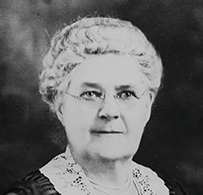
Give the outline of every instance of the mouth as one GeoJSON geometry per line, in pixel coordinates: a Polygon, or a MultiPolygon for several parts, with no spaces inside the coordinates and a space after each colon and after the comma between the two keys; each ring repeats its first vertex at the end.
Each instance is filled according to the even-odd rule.
{"type": "Polygon", "coordinates": [[[123,132],[117,131],[112,131],[98,130],[92,130],[91,133],[94,134],[123,134],[123,132]]]}

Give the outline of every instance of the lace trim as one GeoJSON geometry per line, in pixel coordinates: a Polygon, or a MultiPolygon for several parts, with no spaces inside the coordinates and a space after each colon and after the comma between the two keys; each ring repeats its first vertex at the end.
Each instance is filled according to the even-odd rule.
{"type": "MultiPolygon", "coordinates": [[[[40,172],[49,178],[49,179],[54,186],[57,191],[63,195],[67,195],[67,191],[71,195],[94,195],[93,189],[90,183],[85,176],[83,171],[79,165],[75,162],[69,150],[67,150],[66,153],[61,154],[57,156],[53,159],[50,162],[40,169],[40,172]]],[[[131,166],[132,174],[132,178],[138,189],[140,195],[169,195],[169,190],[165,185],[163,180],[158,177],[157,174],[150,169],[136,163],[132,162],[131,166]]]]}

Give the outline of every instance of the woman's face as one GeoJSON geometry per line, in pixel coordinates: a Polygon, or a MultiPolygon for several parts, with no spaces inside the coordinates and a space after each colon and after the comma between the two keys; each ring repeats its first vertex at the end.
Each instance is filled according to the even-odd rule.
{"type": "Polygon", "coordinates": [[[79,66],[74,69],[71,74],[71,79],[69,87],[65,96],[65,100],[60,112],[58,112],[58,116],[65,128],[74,158],[79,158],[88,157],[97,159],[101,158],[113,160],[120,159],[132,158],[138,148],[144,128],[150,116],[151,108],[153,99],[150,93],[147,89],[146,79],[139,69],[137,61],[130,57],[111,54],[97,56],[89,59],[85,61],[79,66]],[[138,95],[141,99],[136,99],[138,95]],[[105,99],[102,95],[106,95],[105,99]],[[120,102],[121,108],[118,103],[116,103],[120,102]],[[77,96],[81,98],[76,98],[77,96]]]}

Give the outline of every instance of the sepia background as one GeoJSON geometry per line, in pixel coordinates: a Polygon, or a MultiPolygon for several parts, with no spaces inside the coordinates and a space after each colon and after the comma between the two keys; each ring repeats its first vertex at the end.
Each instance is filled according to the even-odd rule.
{"type": "Polygon", "coordinates": [[[38,72],[40,68],[42,57],[50,43],[50,39],[58,29],[80,17],[97,15],[118,17],[125,20],[129,20],[143,31],[161,54],[165,70],[164,73],[163,86],[154,105],[151,119],[147,126],[138,152],[135,156],[136,161],[155,170],[161,170],[181,182],[190,195],[203,194],[203,74],[203,1],[199,0],[0,0],[0,194],[14,181],[24,176],[31,171],[37,169],[45,164],[53,157],[64,150],[67,141],[62,127],[43,102],[38,92],[38,72]]]}

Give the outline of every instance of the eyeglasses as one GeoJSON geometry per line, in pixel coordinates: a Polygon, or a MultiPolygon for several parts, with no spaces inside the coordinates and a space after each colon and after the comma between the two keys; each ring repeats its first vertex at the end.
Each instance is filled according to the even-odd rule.
{"type": "Polygon", "coordinates": [[[89,104],[90,106],[99,107],[104,104],[105,101],[107,97],[112,96],[119,107],[123,109],[132,109],[136,104],[142,97],[145,93],[148,90],[146,90],[140,95],[135,94],[135,92],[133,91],[127,90],[119,92],[117,95],[109,94],[102,94],[101,92],[93,91],[86,91],[82,93],[82,94],[78,96],[65,92],[68,95],[85,103],[85,104],[89,104]]]}

